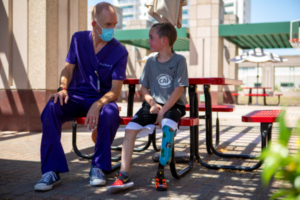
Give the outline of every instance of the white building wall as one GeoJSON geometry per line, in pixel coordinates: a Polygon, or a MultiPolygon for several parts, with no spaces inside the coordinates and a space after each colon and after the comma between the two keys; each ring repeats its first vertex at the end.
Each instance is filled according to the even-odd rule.
{"type": "Polygon", "coordinates": [[[126,29],[126,23],[127,21],[136,20],[147,20],[151,21],[154,19],[148,14],[148,10],[146,6],[147,0],[114,0],[113,3],[113,5],[122,9],[123,11],[123,15],[122,13],[123,18],[123,22],[122,23],[123,29],[126,29]]]}
{"type": "Polygon", "coordinates": [[[234,14],[238,16],[239,20],[239,24],[248,23],[250,23],[251,1],[252,0],[223,0],[225,9],[225,14],[234,14]]]}

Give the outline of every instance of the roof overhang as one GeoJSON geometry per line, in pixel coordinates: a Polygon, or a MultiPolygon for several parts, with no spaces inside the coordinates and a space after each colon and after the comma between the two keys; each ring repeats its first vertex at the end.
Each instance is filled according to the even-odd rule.
{"type": "MultiPolygon", "coordinates": [[[[151,29],[131,29],[129,30],[116,30],[115,33],[115,38],[122,43],[132,45],[138,47],[144,48],[150,50],[149,43],[148,45],[149,31],[151,29]]],[[[175,52],[176,51],[189,51],[189,28],[185,28],[177,29],[176,27],[177,33],[177,39],[173,47],[175,52]]]]}
{"type": "MultiPolygon", "coordinates": [[[[252,49],[260,47],[264,49],[277,48],[292,48],[289,42],[290,22],[276,22],[272,23],[264,23],[242,24],[237,24],[219,25],[219,36],[231,42],[237,46],[242,49],[252,49]]],[[[149,46],[147,42],[149,37],[149,29],[132,29],[128,30],[115,30],[115,38],[124,44],[127,44],[147,49],[150,50],[149,46]]],[[[189,51],[189,28],[182,28],[177,30],[177,39],[174,45],[174,51],[189,51]]]]}
{"type": "Polygon", "coordinates": [[[290,44],[289,45],[290,22],[276,22],[272,23],[263,23],[243,24],[239,24],[219,25],[219,36],[222,37],[231,42],[240,48],[245,49],[253,49],[259,47],[264,49],[277,48],[292,48],[290,44]]]}

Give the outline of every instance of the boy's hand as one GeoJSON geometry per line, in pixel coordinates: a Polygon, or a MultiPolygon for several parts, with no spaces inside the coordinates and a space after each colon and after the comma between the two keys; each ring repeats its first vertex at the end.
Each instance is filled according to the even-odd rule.
{"type": "Polygon", "coordinates": [[[152,114],[158,114],[159,112],[162,108],[160,105],[155,103],[152,107],[151,105],[150,112],[152,114]]]}
{"type": "Polygon", "coordinates": [[[162,128],[162,122],[161,124],[164,115],[165,113],[166,112],[161,109],[158,113],[156,121],[154,124],[159,124],[160,128],[162,128]]]}

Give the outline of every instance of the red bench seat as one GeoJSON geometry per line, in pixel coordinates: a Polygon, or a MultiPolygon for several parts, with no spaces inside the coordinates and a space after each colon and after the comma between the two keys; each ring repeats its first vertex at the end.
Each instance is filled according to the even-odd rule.
{"type": "Polygon", "coordinates": [[[268,96],[268,94],[245,94],[245,96],[268,96]]]}
{"type": "Polygon", "coordinates": [[[244,116],[242,116],[242,121],[245,122],[256,122],[267,123],[271,123],[276,122],[276,118],[281,114],[282,110],[259,110],[255,111],[254,111],[244,116]]]}
{"type": "MultiPolygon", "coordinates": [[[[235,106],[233,105],[212,105],[212,112],[233,112],[235,110],[235,106]]],[[[199,111],[205,111],[205,105],[199,105],[198,110],[199,111]]],[[[189,111],[190,111],[190,107],[189,104],[184,106],[187,108],[184,110],[189,111]]]]}
{"type": "MultiPolygon", "coordinates": [[[[194,126],[199,125],[199,120],[198,118],[184,117],[182,118],[181,118],[179,122],[179,126],[194,126]]],[[[131,121],[132,117],[120,117],[120,125],[126,125],[131,121]]],[[[81,118],[76,118],[77,125],[78,124],[84,124],[85,122],[85,117],[79,117],[81,118]]]]}

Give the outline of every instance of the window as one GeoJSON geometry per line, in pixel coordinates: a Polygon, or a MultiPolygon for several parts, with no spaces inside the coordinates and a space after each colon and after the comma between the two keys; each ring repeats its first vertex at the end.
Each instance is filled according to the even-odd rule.
{"type": "Polygon", "coordinates": [[[182,14],[188,14],[188,10],[184,10],[183,9],[182,14]]]}
{"type": "Polygon", "coordinates": [[[124,18],[133,18],[133,15],[126,15],[124,16],[122,17],[124,18]]]}
{"type": "Polygon", "coordinates": [[[133,8],[133,6],[125,6],[120,8],[124,9],[129,8],[133,8]]]}
{"type": "Polygon", "coordinates": [[[188,24],[188,20],[187,19],[183,19],[182,22],[182,24],[188,24]]]}
{"type": "Polygon", "coordinates": [[[224,7],[228,7],[233,6],[233,3],[228,3],[224,4],[224,7]]]}
{"type": "Polygon", "coordinates": [[[226,12],[225,10],[225,14],[233,14],[233,11],[226,12]]]}
{"type": "Polygon", "coordinates": [[[238,72],[238,79],[243,81],[243,86],[252,87],[256,85],[262,84],[263,81],[262,80],[263,72],[262,67],[259,67],[258,71],[257,72],[257,67],[239,67],[238,72]],[[257,79],[257,73],[259,76],[258,82],[257,79]]]}
{"type": "Polygon", "coordinates": [[[274,72],[275,77],[274,86],[276,91],[300,91],[300,66],[289,66],[285,67],[275,67],[274,72]]]}
{"type": "Polygon", "coordinates": [[[281,83],[281,87],[294,87],[294,83],[288,82],[290,83],[281,83]]]}

